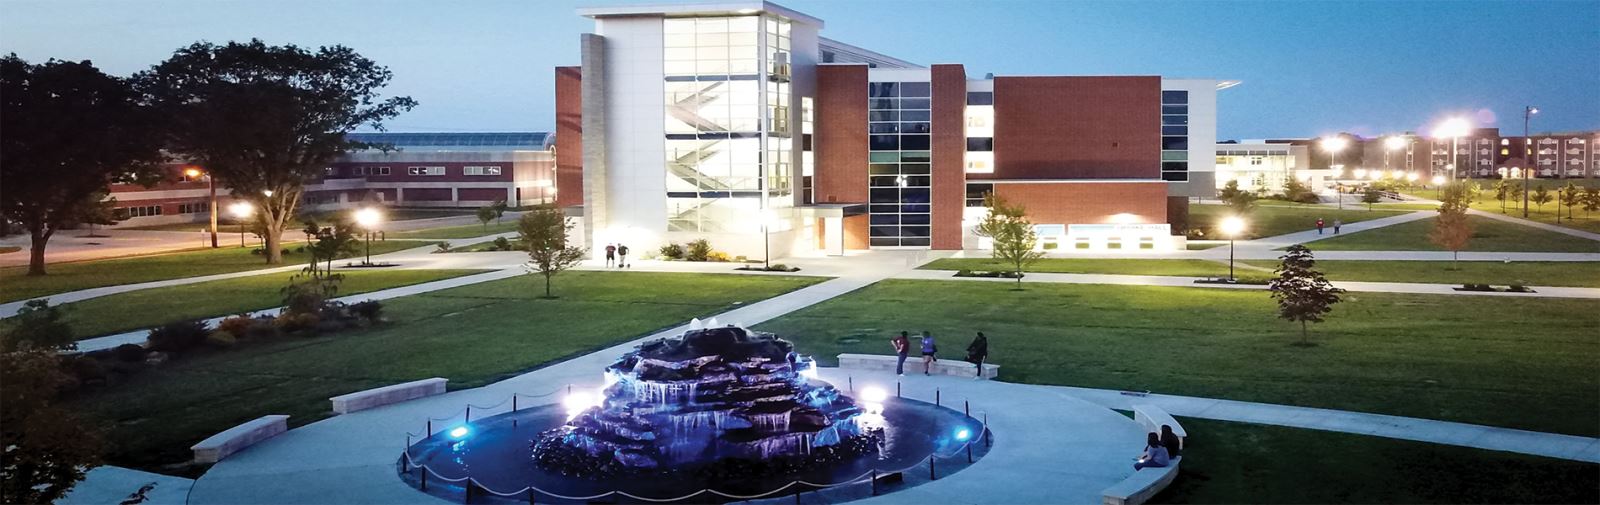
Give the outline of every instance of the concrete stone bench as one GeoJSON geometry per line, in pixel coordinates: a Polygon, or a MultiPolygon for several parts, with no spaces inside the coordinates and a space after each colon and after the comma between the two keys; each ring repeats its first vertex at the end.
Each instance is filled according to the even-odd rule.
{"type": "MultiPolygon", "coordinates": [[[[896,367],[897,357],[892,355],[877,355],[844,353],[838,355],[839,368],[846,369],[894,373],[896,367]]],[[[975,374],[974,364],[956,359],[940,359],[933,364],[929,371],[934,374],[971,377],[975,374]]],[[[905,370],[906,374],[921,373],[923,369],[920,355],[911,355],[906,359],[905,370]]],[[[982,375],[986,380],[998,377],[999,365],[984,363],[982,375]]]]}
{"type": "Polygon", "coordinates": [[[443,378],[430,378],[351,393],[330,398],[333,412],[337,414],[345,414],[424,397],[445,393],[447,380],[443,378]]]}
{"type": "MultiPolygon", "coordinates": [[[[1135,472],[1129,477],[1102,492],[1102,505],[1139,505],[1145,503],[1169,485],[1177,477],[1182,457],[1174,457],[1166,467],[1149,467],[1135,472]]],[[[1159,433],[1162,425],[1170,426],[1180,440],[1179,445],[1180,449],[1186,445],[1186,432],[1179,423],[1162,409],[1150,404],[1134,404],[1133,408],[1135,421],[1145,428],[1147,432],[1159,433]]]]}
{"type": "Polygon", "coordinates": [[[192,446],[195,463],[215,463],[254,444],[286,432],[288,415],[266,415],[218,433],[192,446]]]}

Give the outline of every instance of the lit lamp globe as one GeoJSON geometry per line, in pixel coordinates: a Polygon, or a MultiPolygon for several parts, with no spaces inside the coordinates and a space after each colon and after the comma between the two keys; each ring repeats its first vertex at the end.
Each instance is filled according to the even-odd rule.
{"type": "Polygon", "coordinates": [[[1435,175],[1432,179],[1432,183],[1435,185],[1442,185],[1445,181],[1445,177],[1441,175],[1435,175]]]}
{"type": "Polygon", "coordinates": [[[357,211],[354,216],[357,224],[366,229],[370,230],[376,227],[381,221],[381,215],[377,209],[371,208],[364,208],[357,211]]]}
{"type": "Polygon", "coordinates": [[[1417,181],[1419,179],[1419,175],[1414,172],[1407,172],[1406,177],[1407,180],[1413,182],[1417,181]]]}
{"type": "Polygon", "coordinates": [[[1391,136],[1384,139],[1384,144],[1387,149],[1393,151],[1405,147],[1407,143],[1407,138],[1400,136],[1391,136]]]}
{"type": "Polygon", "coordinates": [[[1230,237],[1236,237],[1245,230],[1245,221],[1238,217],[1227,217],[1220,224],[1220,230],[1226,235],[1230,237]]]}
{"type": "Polygon", "coordinates": [[[229,206],[229,210],[232,215],[237,218],[242,219],[250,217],[253,213],[254,210],[252,205],[248,202],[241,201],[232,204],[229,206]]]}

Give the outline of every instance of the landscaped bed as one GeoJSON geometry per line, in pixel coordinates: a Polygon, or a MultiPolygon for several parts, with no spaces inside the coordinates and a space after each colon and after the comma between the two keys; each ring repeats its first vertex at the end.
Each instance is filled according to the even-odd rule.
{"type": "MultiPolygon", "coordinates": [[[[308,257],[305,252],[296,252],[304,242],[285,244],[284,264],[267,266],[264,256],[252,253],[250,248],[228,247],[164,254],[64,263],[47,264],[47,275],[38,277],[27,276],[27,266],[0,268],[0,303],[36,298],[58,293],[99,287],[219,274],[306,264],[308,257]]],[[[371,246],[373,255],[420,247],[429,247],[426,243],[414,241],[372,241],[371,246]]],[[[365,253],[364,242],[361,251],[365,253]]]]}
{"type": "Polygon", "coordinates": [[[1600,334],[1600,317],[1593,300],[1530,298],[1486,299],[1472,296],[1347,293],[1325,323],[1311,325],[1313,347],[1298,347],[1299,326],[1276,318],[1276,307],[1265,291],[1129,286],[1028,284],[1019,292],[1010,284],[989,282],[888,280],[758,326],[793,341],[830,365],[839,353],[890,354],[888,340],[893,332],[929,330],[942,339],[946,359],[961,359],[961,350],[978,330],[988,334],[992,361],[1001,365],[1003,381],[1155,392],[1391,414],[1590,436],[1600,433],[1600,334]]]}
{"type": "Polygon", "coordinates": [[[292,425],[302,425],[330,415],[328,397],[374,387],[436,376],[448,378],[452,389],[481,386],[549,362],[585,353],[680,323],[781,294],[825,279],[809,277],[570,271],[556,278],[556,299],[542,299],[542,285],[529,278],[508,279],[385,301],[384,315],[392,322],[369,329],[312,337],[285,336],[268,341],[241,340],[233,349],[182,356],[72,401],[72,405],[109,424],[109,439],[117,444],[109,455],[110,463],[154,470],[189,459],[188,446],[214,433],[265,414],[290,414],[292,425]]]}
{"type": "MultiPolygon", "coordinates": [[[[1500,220],[1469,214],[1468,219],[1474,229],[1473,237],[1463,251],[1482,252],[1551,252],[1600,253],[1600,242],[1500,220]]],[[[1428,234],[1433,229],[1436,218],[1428,218],[1316,241],[1308,246],[1316,250],[1442,251],[1446,250],[1428,240],[1428,234]]]]}

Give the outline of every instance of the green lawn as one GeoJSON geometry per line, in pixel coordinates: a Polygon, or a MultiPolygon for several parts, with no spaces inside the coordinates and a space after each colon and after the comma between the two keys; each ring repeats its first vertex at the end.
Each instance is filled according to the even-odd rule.
{"type": "Polygon", "coordinates": [[[436,240],[445,239],[464,239],[517,231],[517,219],[505,219],[499,224],[491,222],[486,226],[479,224],[421,229],[409,231],[387,233],[390,238],[422,239],[436,240]]]}
{"type": "MultiPolygon", "coordinates": [[[[1473,237],[1464,251],[1491,252],[1556,252],[1591,253],[1600,252],[1600,242],[1513,223],[1504,222],[1480,216],[1467,216],[1474,229],[1473,237]]],[[[1329,251],[1352,250],[1439,251],[1445,250],[1429,241],[1427,235],[1432,229],[1437,218],[1428,218],[1317,241],[1309,245],[1312,249],[1329,251]]]]}
{"type": "Polygon", "coordinates": [[[18,246],[0,246],[0,254],[6,254],[19,252],[23,249],[18,246]]]}
{"type": "MultiPolygon", "coordinates": [[[[68,320],[79,339],[157,326],[170,322],[221,316],[281,306],[283,297],[280,291],[297,272],[283,272],[238,278],[143,290],[100,297],[64,305],[68,320]]],[[[339,271],[345,275],[338,296],[358,294],[481,272],[474,270],[389,270],[375,269],[339,271]]]]}
{"type": "Polygon", "coordinates": [[[1221,504],[1424,503],[1600,503],[1600,465],[1519,454],[1358,435],[1252,424],[1184,418],[1179,420],[1190,434],[1177,480],[1151,503],[1221,504]]]}
{"type": "MultiPolygon", "coordinates": [[[[1246,217],[1247,227],[1242,240],[1274,236],[1315,229],[1315,220],[1322,218],[1330,230],[1335,219],[1351,223],[1403,214],[1403,211],[1367,210],[1363,208],[1348,207],[1344,210],[1318,205],[1292,204],[1285,202],[1262,202],[1246,217]]],[[[1216,225],[1221,219],[1232,214],[1228,207],[1220,205],[1190,205],[1189,210],[1189,227],[1203,231],[1204,238],[1221,239],[1227,238],[1215,231],[1216,225]]]]}
{"type": "MultiPolygon", "coordinates": [[[[1568,182],[1572,182],[1579,186],[1587,187],[1600,186],[1600,179],[1570,179],[1566,180],[1534,179],[1529,181],[1530,190],[1535,190],[1540,187],[1548,187],[1551,195],[1551,202],[1541,206],[1530,200],[1528,219],[1556,225],[1556,189],[1564,186],[1568,182]]],[[[1470,207],[1487,212],[1499,212],[1518,217],[1522,216],[1522,198],[1520,190],[1521,179],[1513,180],[1518,185],[1513,197],[1507,199],[1503,206],[1501,201],[1495,198],[1493,188],[1494,180],[1476,180],[1480,188],[1480,193],[1470,207]]],[[[1562,218],[1559,225],[1592,232],[1600,233],[1600,213],[1585,213],[1580,205],[1571,209],[1574,219],[1567,219],[1568,208],[1560,207],[1562,218]]],[[[1406,193],[1423,198],[1438,199],[1438,189],[1407,190],[1406,193]]]]}
{"type": "Polygon", "coordinates": [[[189,445],[222,430],[265,414],[289,414],[295,427],[330,416],[328,397],[364,389],[436,376],[449,379],[451,390],[481,386],[545,364],[632,339],[651,332],[820,282],[825,279],[809,277],[570,271],[556,278],[557,299],[542,299],[542,286],[526,276],[385,301],[385,313],[392,323],[374,329],[314,338],[287,337],[264,343],[246,342],[229,351],[184,357],[75,400],[70,404],[108,423],[108,439],[119,443],[109,454],[109,463],[150,469],[190,459],[189,445]]]}
{"type": "MultiPolygon", "coordinates": [[[[265,256],[250,254],[250,248],[226,247],[218,249],[205,249],[175,253],[89,261],[47,264],[47,276],[31,277],[26,275],[27,267],[21,266],[0,268],[0,302],[23,300],[59,293],[99,287],[254,270],[275,267],[265,264],[265,256]]],[[[425,246],[415,241],[384,241],[372,243],[372,254],[378,254],[425,246]]],[[[307,259],[307,254],[292,252],[302,244],[289,244],[290,254],[284,255],[285,265],[303,264],[307,259]]]]}
{"type": "MultiPolygon", "coordinates": [[[[1481,283],[1503,286],[1513,284],[1542,286],[1600,287],[1600,262],[1495,262],[1473,261],[1452,262],[1444,261],[1372,261],[1318,260],[1315,265],[1331,280],[1389,282],[1440,283],[1447,284],[1481,283]]],[[[1242,263],[1274,269],[1280,262],[1268,260],[1247,260],[1242,263]]]]}
{"type": "Polygon", "coordinates": [[[800,349],[831,365],[839,352],[888,354],[890,332],[928,330],[943,338],[946,359],[958,359],[975,330],[989,335],[993,362],[1002,366],[1001,379],[1017,382],[1131,390],[1371,412],[1591,436],[1600,435],[1600,347],[1600,317],[1593,300],[1350,293],[1312,333],[1315,348],[1290,345],[1299,339],[1299,326],[1276,319],[1276,307],[1264,291],[1132,286],[1033,284],[1018,292],[1010,284],[989,282],[887,280],[759,326],[798,343],[800,349]]]}
{"type": "MultiPolygon", "coordinates": [[[[1100,259],[1044,258],[1033,263],[1025,272],[1054,273],[1115,274],[1207,277],[1227,274],[1228,268],[1226,264],[1207,260],[1191,259],[1100,259]]],[[[928,263],[919,268],[927,270],[962,270],[1009,271],[1012,267],[990,258],[943,258],[928,263]]]]}

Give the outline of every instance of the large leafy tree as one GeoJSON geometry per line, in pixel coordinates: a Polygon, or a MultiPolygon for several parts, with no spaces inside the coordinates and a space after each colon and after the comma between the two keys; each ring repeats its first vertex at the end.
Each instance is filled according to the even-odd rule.
{"type": "Polygon", "coordinates": [[[1279,306],[1279,318],[1302,324],[1302,345],[1308,345],[1308,323],[1323,322],[1323,316],[1331,311],[1333,305],[1341,301],[1340,295],[1344,290],[1333,286],[1316,268],[1312,252],[1305,245],[1296,244],[1288,248],[1281,258],[1281,264],[1275,271],[1277,277],[1269,281],[1269,290],[1279,306]]]}
{"type": "Polygon", "coordinates": [[[1038,242],[1036,233],[1031,222],[1027,219],[1024,206],[1010,204],[999,196],[991,192],[984,195],[984,202],[988,212],[984,219],[975,226],[974,231],[977,235],[990,238],[992,245],[991,255],[996,260],[1012,267],[1020,288],[1024,269],[1045,255],[1042,251],[1036,250],[1038,242]]]}
{"type": "Polygon", "coordinates": [[[0,503],[51,503],[63,496],[93,467],[99,464],[103,444],[100,432],[73,413],[57,404],[59,394],[73,384],[73,379],[63,371],[55,350],[23,344],[16,350],[0,353],[0,402],[0,454],[0,503]]]}
{"type": "Polygon", "coordinates": [[[1465,249],[1471,239],[1474,230],[1467,213],[1472,196],[1468,183],[1457,182],[1442,187],[1440,193],[1440,204],[1434,226],[1428,235],[1429,241],[1453,252],[1453,260],[1458,259],[1459,251],[1465,249]]]}
{"type": "Polygon", "coordinates": [[[162,158],[157,123],[127,80],[103,73],[90,62],[49,61],[34,65],[12,54],[0,59],[0,177],[0,213],[27,228],[32,242],[28,275],[46,275],[45,252],[48,241],[58,231],[85,222],[108,222],[110,201],[106,199],[109,184],[119,182],[152,183],[160,179],[162,158]]]}
{"type": "Polygon", "coordinates": [[[526,245],[530,260],[524,267],[526,271],[543,277],[546,298],[551,298],[551,279],[561,272],[579,264],[587,253],[583,248],[568,245],[567,236],[574,225],[559,208],[549,205],[539,205],[521,216],[518,223],[520,239],[526,245]]]}
{"type": "Polygon", "coordinates": [[[375,146],[345,139],[345,134],[365,125],[382,131],[383,122],[417,105],[410,97],[381,98],[378,93],[393,77],[389,70],[343,46],[320,47],[314,51],[292,45],[270,46],[259,40],[218,45],[202,42],[180,49],[169,59],[140,75],[142,84],[173,126],[169,149],[208,170],[237,197],[251,201],[264,231],[267,263],[281,263],[281,235],[292,222],[306,182],[319,176],[327,163],[346,151],[375,146]]]}

